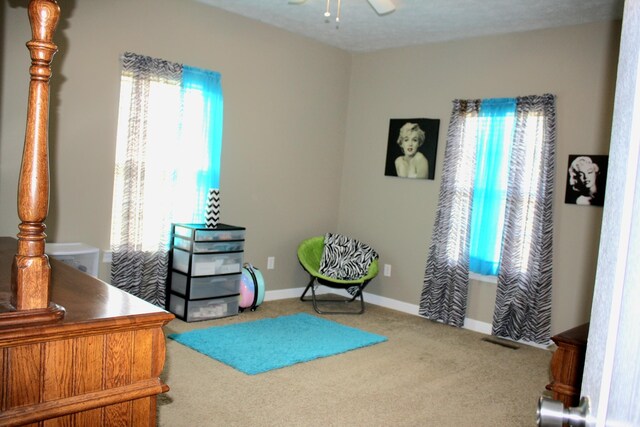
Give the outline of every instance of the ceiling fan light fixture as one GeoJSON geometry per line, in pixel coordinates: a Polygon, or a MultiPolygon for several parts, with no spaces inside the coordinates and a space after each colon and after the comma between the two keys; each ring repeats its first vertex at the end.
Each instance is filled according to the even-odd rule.
{"type": "MultiPolygon", "coordinates": [[[[396,10],[394,3],[390,0],[366,0],[369,4],[374,10],[380,16],[388,14],[396,10]]],[[[324,13],[325,22],[329,22],[329,18],[331,17],[330,5],[331,1],[330,0],[326,0],[326,9],[324,13]]],[[[341,15],[341,0],[337,0],[336,23],[339,24],[341,15]]],[[[306,2],[306,0],[288,0],[288,4],[298,5],[302,4],[306,2]]]]}
{"type": "Polygon", "coordinates": [[[378,15],[383,15],[388,14],[395,11],[395,6],[391,0],[368,0],[368,2],[378,15]]]}

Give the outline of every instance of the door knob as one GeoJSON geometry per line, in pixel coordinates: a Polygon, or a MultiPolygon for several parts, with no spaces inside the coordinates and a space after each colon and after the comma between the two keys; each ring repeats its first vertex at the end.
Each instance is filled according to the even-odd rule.
{"type": "Polygon", "coordinates": [[[537,425],[540,427],[562,427],[565,423],[572,427],[585,427],[588,413],[589,413],[589,401],[588,397],[582,397],[579,406],[565,409],[562,402],[546,397],[542,396],[539,400],[537,412],[537,425]]]}

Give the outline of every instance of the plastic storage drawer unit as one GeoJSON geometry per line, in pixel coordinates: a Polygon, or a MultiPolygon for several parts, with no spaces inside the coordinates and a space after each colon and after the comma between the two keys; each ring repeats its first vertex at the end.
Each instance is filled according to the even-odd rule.
{"type": "Polygon", "coordinates": [[[210,229],[204,224],[172,224],[172,239],[165,307],[179,318],[188,322],[219,318],[238,314],[244,250],[245,228],[224,224],[220,224],[210,229]]]}

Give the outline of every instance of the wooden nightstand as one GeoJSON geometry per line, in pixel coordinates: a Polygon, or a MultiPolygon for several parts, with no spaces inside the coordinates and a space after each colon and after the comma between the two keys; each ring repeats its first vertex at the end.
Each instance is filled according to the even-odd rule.
{"type": "Polygon", "coordinates": [[[587,323],[563,332],[552,337],[553,342],[558,346],[552,357],[550,366],[551,370],[552,382],[546,386],[546,389],[553,392],[553,398],[562,402],[565,407],[573,407],[578,406],[580,398],[580,393],[584,364],[589,328],[589,323],[587,323]]]}

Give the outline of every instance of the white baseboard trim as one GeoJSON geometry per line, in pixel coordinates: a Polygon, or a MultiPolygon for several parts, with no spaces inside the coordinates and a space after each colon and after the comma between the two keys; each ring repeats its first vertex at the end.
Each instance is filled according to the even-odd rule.
{"type": "MultiPolygon", "coordinates": [[[[419,306],[365,292],[364,295],[365,302],[402,312],[413,315],[419,316],[419,306]]],[[[293,288],[289,289],[272,291],[266,291],[264,299],[266,301],[293,298],[299,298],[305,288],[293,288]]],[[[474,319],[466,318],[464,323],[463,328],[476,332],[488,335],[491,334],[492,325],[488,323],[480,321],[474,319]]],[[[332,293],[346,297],[350,297],[346,290],[332,289],[323,287],[317,290],[317,294],[332,293]]]]}
{"type": "Polygon", "coordinates": [[[295,298],[299,298],[304,290],[304,288],[293,288],[281,290],[269,291],[265,291],[264,301],[271,301],[283,299],[295,298]]]}
{"type": "MultiPolygon", "coordinates": [[[[365,303],[369,303],[413,315],[419,316],[419,306],[365,292],[364,297],[365,303]]],[[[282,290],[270,291],[265,291],[265,301],[292,298],[299,298],[305,288],[295,288],[282,290]]],[[[462,328],[487,335],[491,335],[492,328],[492,324],[485,322],[466,317],[462,328]]],[[[328,288],[323,286],[316,291],[317,294],[322,294],[331,293],[346,297],[352,297],[345,290],[328,288]]],[[[520,340],[514,342],[543,349],[548,350],[552,347],[553,343],[543,344],[539,344],[527,341],[520,340]]]]}
{"type": "Polygon", "coordinates": [[[491,335],[492,328],[492,324],[476,320],[475,319],[465,318],[463,326],[465,328],[473,331],[482,333],[487,335],[491,335]]]}

